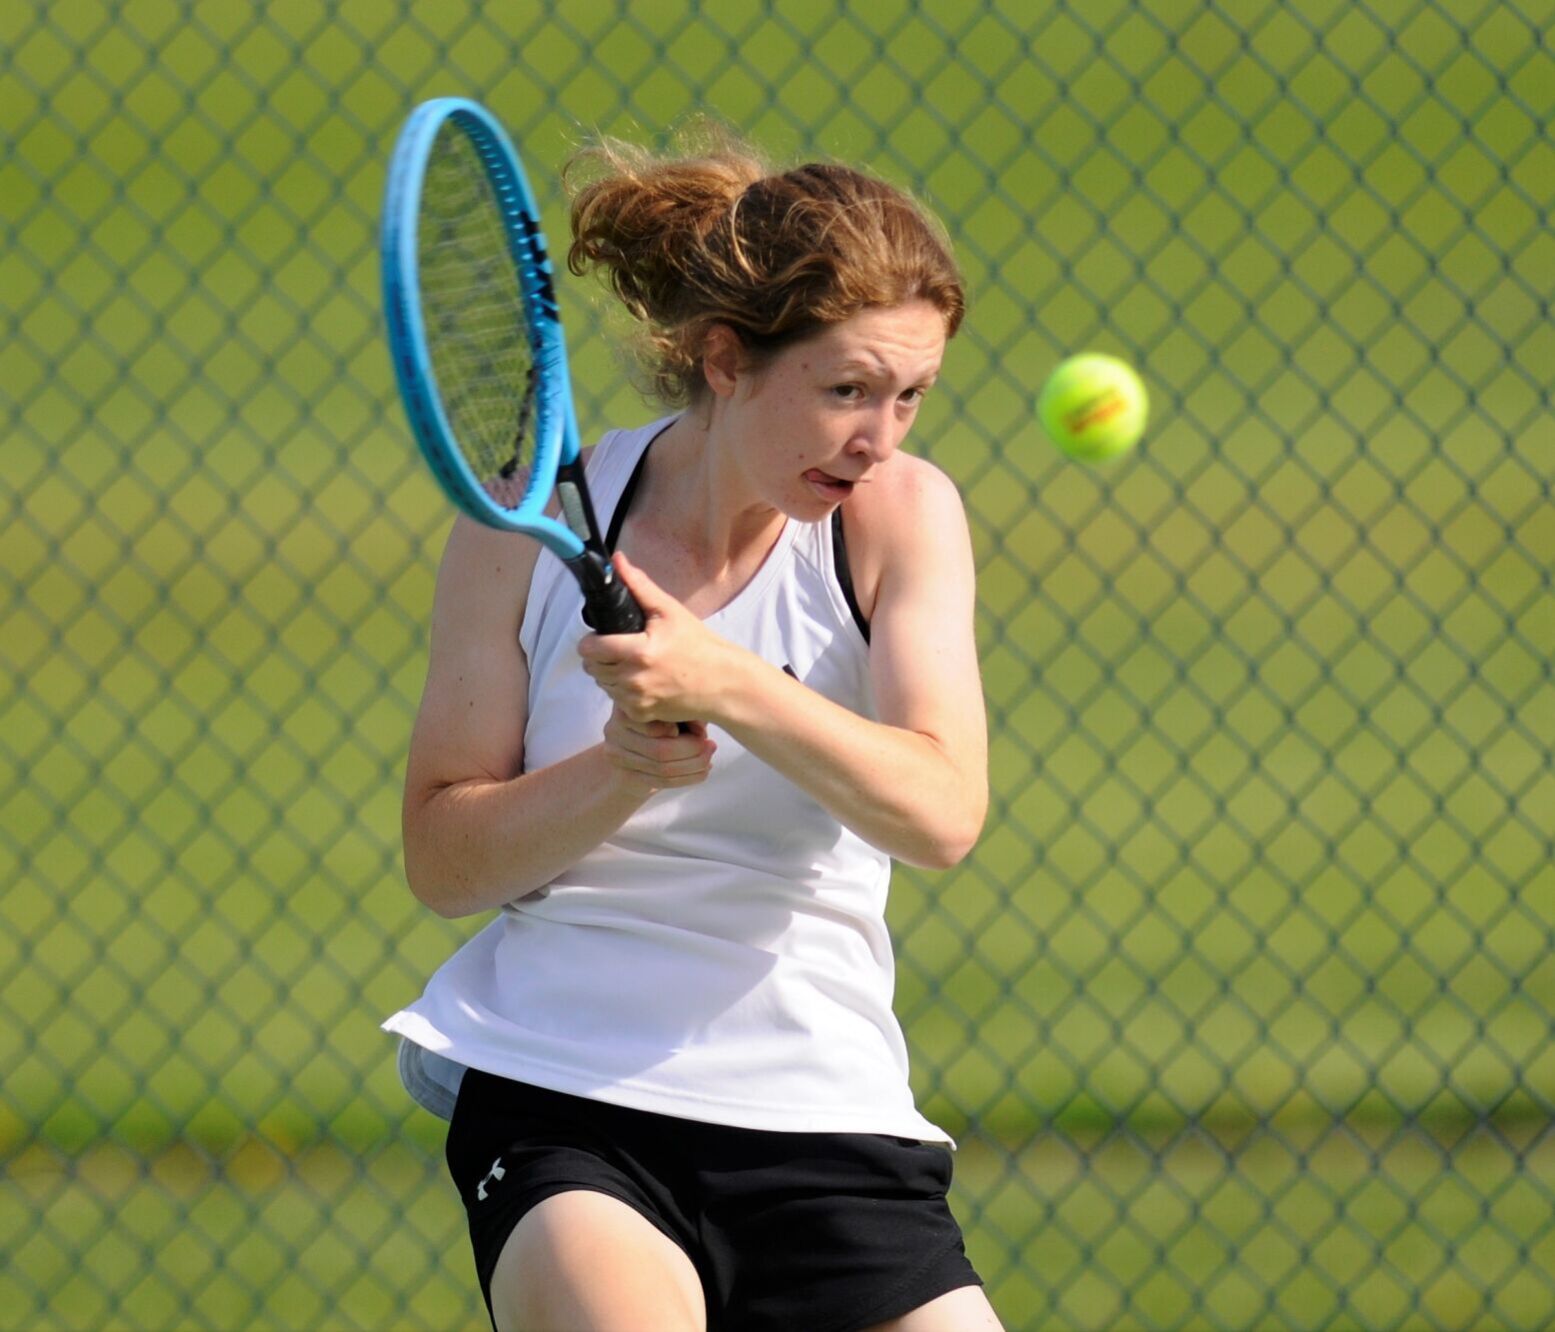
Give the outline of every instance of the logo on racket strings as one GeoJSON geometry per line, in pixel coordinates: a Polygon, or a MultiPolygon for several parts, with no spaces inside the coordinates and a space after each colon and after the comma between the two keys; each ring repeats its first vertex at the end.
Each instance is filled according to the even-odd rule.
{"type": "Polygon", "coordinates": [[[560,313],[552,279],[549,260],[539,222],[525,211],[517,211],[516,218],[525,241],[531,262],[530,269],[540,305],[546,317],[559,323],[560,313]]]}

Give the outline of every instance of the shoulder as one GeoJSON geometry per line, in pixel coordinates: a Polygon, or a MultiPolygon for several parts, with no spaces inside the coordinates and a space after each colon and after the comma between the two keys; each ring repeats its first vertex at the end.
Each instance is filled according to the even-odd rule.
{"type": "Polygon", "coordinates": [[[435,648],[441,639],[484,634],[516,642],[515,624],[521,620],[531,580],[540,551],[539,544],[519,534],[490,528],[462,514],[456,517],[443,553],[434,601],[433,635],[435,648]]]}
{"type": "Polygon", "coordinates": [[[960,493],[952,479],[933,463],[915,455],[897,454],[887,466],[880,468],[868,484],[858,489],[848,502],[847,519],[862,537],[886,542],[890,545],[911,544],[916,535],[947,522],[965,525],[965,509],[960,493]]]}
{"type": "MultiPolygon", "coordinates": [[[[509,620],[522,621],[532,579],[543,548],[538,541],[519,533],[489,527],[461,513],[456,518],[444,550],[438,580],[438,599],[455,616],[480,613],[494,614],[501,632],[506,632],[509,620]]],[[[632,430],[606,430],[597,443],[583,447],[579,455],[586,472],[593,473],[597,463],[621,460],[617,441],[632,430]]],[[[551,493],[542,512],[552,519],[561,519],[562,511],[557,494],[551,493]]],[[[521,490],[528,477],[522,474],[516,482],[521,490]]]]}
{"type": "Polygon", "coordinates": [[[866,616],[872,616],[881,585],[888,571],[908,571],[930,559],[942,565],[946,557],[970,559],[970,539],[964,503],[955,482],[940,468],[919,456],[898,453],[844,504],[843,517],[849,562],[860,606],[866,616]]]}

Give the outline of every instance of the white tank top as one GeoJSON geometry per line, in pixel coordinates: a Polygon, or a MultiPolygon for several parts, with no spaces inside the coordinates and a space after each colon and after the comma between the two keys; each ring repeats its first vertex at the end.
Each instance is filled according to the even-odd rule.
{"type": "MultiPolygon", "coordinates": [[[[948,1143],[947,1135],[917,1112],[908,1084],[905,1042],[891,1009],[895,964],[884,917],[891,862],[785,778],[714,726],[718,750],[705,783],[655,794],[611,837],[542,889],[510,904],[435,973],[421,998],[383,1024],[402,1036],[401,1075],[418,1101],[446,1118],[463,1068],[473,1067],[545,1088],[686,1119],[765,1130],[878,1133],[948,1143]]],[[[734,599],[705,622],[850,711],[873,716],[868,648],[837,579],[831,524],[788,521],[764,563],[734,599]]],[[[575,645],[584,633],[579,589],[560,561],[546,552],[537,561],[520,636],[530,670],[524,769],[544,768],[598,743],[611,703],[581,668],[575,645]]],[[[669,422],[605,435],[587,464],[590,485],[600,516],[614,512],[649,443],[669,422]]]]}

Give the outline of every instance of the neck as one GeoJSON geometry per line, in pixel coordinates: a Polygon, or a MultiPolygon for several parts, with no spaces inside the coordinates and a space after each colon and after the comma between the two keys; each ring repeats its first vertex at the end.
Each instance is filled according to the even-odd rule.
{"type": "Polygon", "coordinates": [[[658,538],[678,546],[688,560],[708,577],[715,577],[756,555],[764,555],[783,527],[785,516],[754,495],[738,466],[739,455],[705,412],[692,406],[654,441],[642,489],[633,509],[658,538]]]}

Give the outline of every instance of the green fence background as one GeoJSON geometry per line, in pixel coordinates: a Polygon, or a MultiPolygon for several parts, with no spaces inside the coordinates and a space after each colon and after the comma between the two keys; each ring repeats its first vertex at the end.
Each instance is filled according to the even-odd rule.
{"type": "MultiPolygon", "coordinates": [[[[431,581],[449,515],[414,461],[382,344],[374,239],[385,157],[402,115],[427,95],[485,98],[526,145],[561,230],[553,169],[587,128],[655,141],[678,117],[711,109],[786,156],[855,158],[924,193],[948,220],[974,299],[916,439],[967,495],[978,553],[996,804],[978,852],[947,875],[896,874],[899,997],[924,1105],[961,1138],[956,1201],[993,1300],[1010,1329],[1547,1328],[1555,1324],[1555,868],[1552,372],[1555,368],[1555,4],[1550,0],[947,0],[643,2],[8,0],[0,14],[0,1104],[0,1325],[17,1328],[478,1328],[484,1324],[435,1120],[409,1105],[377,1026],[472,927],[434,919],[403,888],[396,841],[401,763],[422,677],[431,581]],[[1103,469],[1065,461],[1033,425],[1034,391],[1063,353],[1116,351],[1142,368],[1156,408],[1142,449],[1103,469]]],[[[585,430],[646,414],[623,383],[591,292],[566,286],[585,430]]]]}

